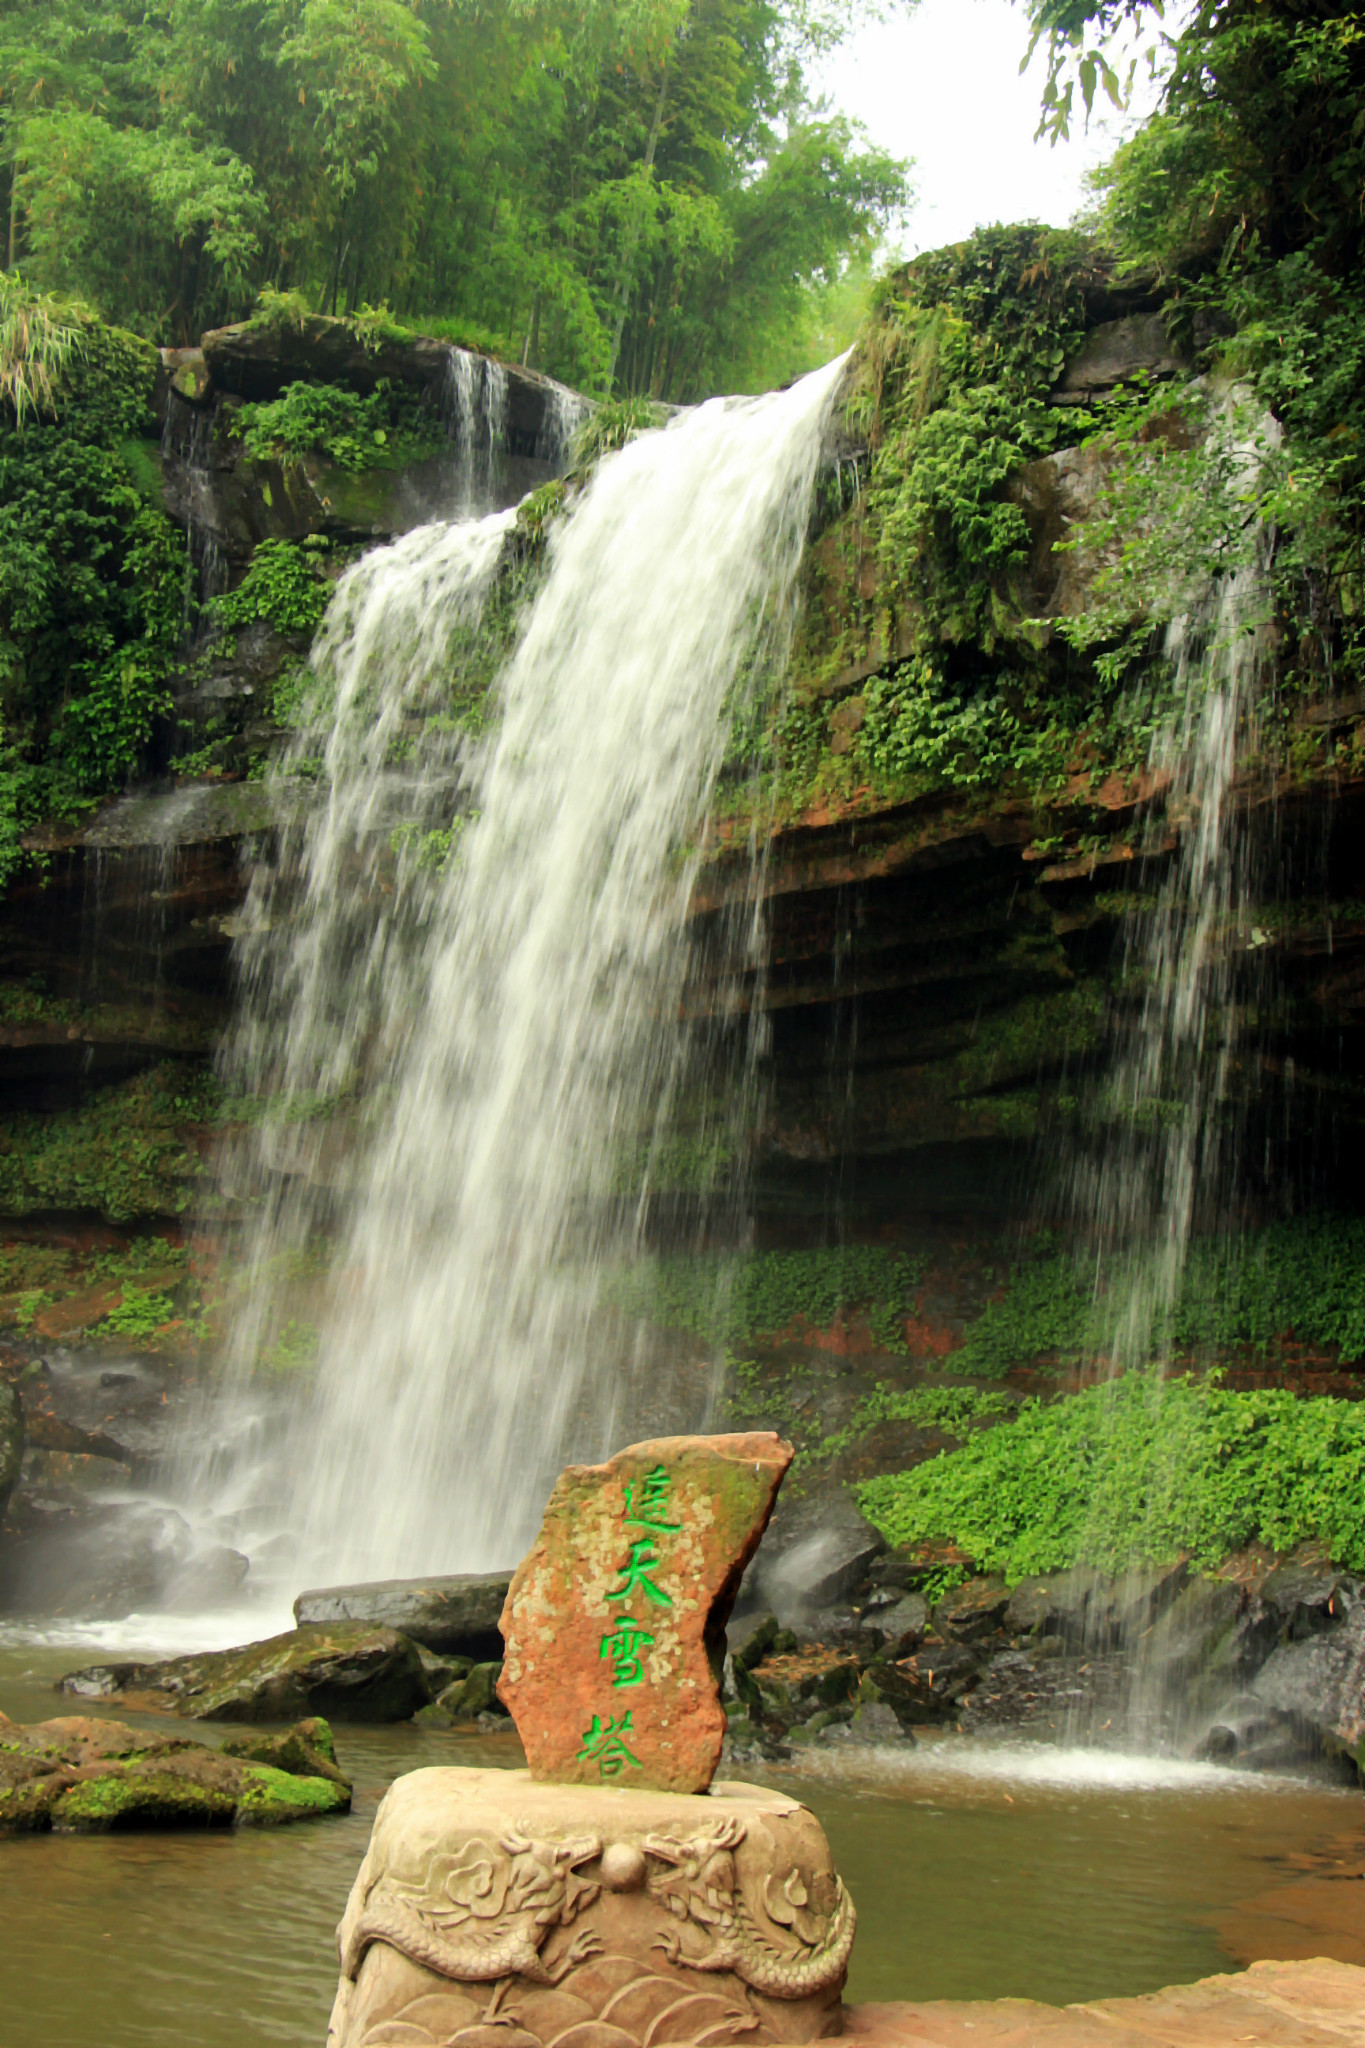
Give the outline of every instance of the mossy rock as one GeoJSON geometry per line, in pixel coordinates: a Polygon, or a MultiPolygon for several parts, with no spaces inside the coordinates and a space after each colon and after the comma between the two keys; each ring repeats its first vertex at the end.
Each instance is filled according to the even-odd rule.
{"type": "Polygon", "coordinates": [[[27,1728],[0,1720],[0,1835],[46,1831],[90,1833],[135,1828],[256,1826],[281,1824],[350,1810],[351,1790],[325,1752],[330,1746],[330,1732],[295,1728],[273,1739],[282,1753],[317,1759],[328,1766],[327,1774],[298,1774],[266,1762],[248,1760],[181,1738],[158,1738],[116,1722],[70,1717],[27,1728]]]}
{"type": "Polygon", "coordinates": [[[327,1779],[349,1791],[350,1783],[338,1766],[333,1735],[328,1722],[320,1715],[301,1721],[282,1733],[233,1738],[222,1745],[222,1754],[265,1766],[297,1778],[327,1779]]]}
{"type": "Polygon", "coordinates": [[[350,1811],[351,1787],[338,1777],[300,1775],[265,1764],[247,1763],[236,1815],[237,1824],[261,1826],[284,1824],[303,1818],[350,1811]]]}
{"type": "MultiPolygon", "coordinates": [[[[341,1623],[307,1626],[234,1649],[118,1668],[117,1696],[191,1719],[274,1723],[324,1713],[331,1718],[356,1723],[383,1724],[408,1719],[431,1695],[416,1644],[397,1632],[360,1623],[341,1623]]],[[[87,1675],[78,1671],[62,1679],[63,1690],[80,1693],[90,1685],[87,1675]]]]}
{"type": "Polygon", "coordinates": [[[481,1713],[504,1713],[496,1688],[502,1669],[501,1663],[487,1662],[474,1665],[465,1678],[447,1687],[440,1695],[436,1703],[452,1720],[476,1718],[481,1713]]]}

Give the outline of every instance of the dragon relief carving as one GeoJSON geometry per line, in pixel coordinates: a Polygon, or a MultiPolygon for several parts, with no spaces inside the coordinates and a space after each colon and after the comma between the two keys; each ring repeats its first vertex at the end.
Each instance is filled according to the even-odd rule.
{"type": "Polygon", "coordinates": [[[807,1888],[798,1868],[790,1871],[775,1897],[771,1875],[764,1885],[763,1909],[774,1928],[786,1931],[793,1946],[785,1951],[762,1930],[740,1884],[734,1853],[747,1836],[743,1821],[733,1818],[684,1839],[656,1832],[643,1838],[645,1853],[665,1868],[649,1872],[648,1891],[673,1917],[706,1934],[709,1945],[698,1953],[689,1952],[681,1931],[667,1929],[656,1942],[672,1964],[701,1972],[732,1972],[753,1990],[776,1998],[799,1999],[832,1989],[842,1982],[857,1925],[853,1904],[839,1877],[834,1876],[835,1904],[829,1916],[811,1911],[807,1888]]]}
{"type": "Polygon", "coordinates": [[[345,1943],[342,1958],[343,1977],[354,1979],[369,1945],[383,1942],[420,1965],[456,1981],[488,1983],[519,1976],[537,1985],[555,1986],[579,1963],[600,1952],[600,1939],[590,1931],[578,1934],[555,1964],[546,1964],[540,1952],[554,1929],[567,1926],[599,1897],[600,1886],[577,1876],[578,1867],[601,1854],[601,1841],[592,1835],[551,1843],[512,1833],[493,1843],[473,1838],[455,1855],[433,1854],[419,1883],[408,1885],[386,1874],[373,1889],[345,1943]]]}

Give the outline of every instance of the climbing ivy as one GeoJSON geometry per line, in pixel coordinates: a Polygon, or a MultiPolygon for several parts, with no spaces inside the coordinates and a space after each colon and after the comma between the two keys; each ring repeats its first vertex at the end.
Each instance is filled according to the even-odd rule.
{"type": "Polygon", "coordinates": [[[1011,1396],[998,1390],[980,1390],[970,1387],[919,1387],[898,1390],[879,1383],[857,1405],[846,1426],[822,1440],[807,1453],[808,1459],[823,1460],[841,1454],[880,1423],[903,1421],[952,1436],[964,1437],[976,1427],[993,1425],[1014,1415],[1016,1404],[1011,1396]]]}
{"type": "MultiPolygon", "coordinates": [[[[1152,1352],[1218,1353],[1245,1346],[1264,1354],[1285,1336],[1316,1347],[1335,1347],[1344,1364],[1365,1358],[1365,1219],[1320,1216],[1287,1221],[1255,1234],[1191,1247],[1175,1308],[1152,1331],[1152,1352]]],[[[1142,1263],[1116,1258],[1103,1267],[1098,1285],[1093,1257],[1047,1250],[1018,1263],[1004,1297],[990,1304],[969,1330],[954,1364],[964,1371],[996,1378],[1046,1357],[1062,1365],[1111,1354],[1116,1340],[1115,1326],[1133,1289],[1153,1285],[1142,1263]]]]}

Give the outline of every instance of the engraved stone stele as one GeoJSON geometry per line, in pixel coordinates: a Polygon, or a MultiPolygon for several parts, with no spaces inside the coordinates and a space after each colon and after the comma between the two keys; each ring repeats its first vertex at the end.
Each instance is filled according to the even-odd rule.
{"type": "Polygon", "coordinates": [[[842,2032],[841,1992],[854,1930],[854,1914],[815,1818],[794,1800],[762,1787],[717,1783],[706,1798],[611,1785],[586,1787],[538,1782],[526,1771],[423,1769],[398,1780],[384,1799],[339,1931],[342,1971],[328,2048],[662,2048],[662,2044],[801,2044],[842,2032]]]}
{"type": "Polygon", "coordinates": [[[793,1450],[773,1433],[666,1438],[630,1447],[602,1466],[566,1468],[555,1487],[538,1538],[514,1577],[500,1623],[507,1648],[499,1692],[516,1722],[533,1776],[540,1779],[702,1793],[715,1773],[726,1725],[717,1682],[724,1649],[724,1629],[742,1575],[765,1529],[793,1450]]]}
{"type": "Polygon", "coordinates": [[[338,1933],[342,1968],[328,2048],[665,2048],[665,2044],[799,2044],[838,2034],[855,1916],[816,1819],[796,1801],[762,1787],[711,1783],[725,1726],[717,1682],[730,1606],[793,1453],[774,1434],[665,1439],[632,1447],[601,1467],[568,1469],[556,1484],[539,1538],[513,1580],[502,1620],[507,1652],[500,1691],[516,1720],[530,1770],[424,1769],[397,1780],[385,1797],[338,1933]]]}

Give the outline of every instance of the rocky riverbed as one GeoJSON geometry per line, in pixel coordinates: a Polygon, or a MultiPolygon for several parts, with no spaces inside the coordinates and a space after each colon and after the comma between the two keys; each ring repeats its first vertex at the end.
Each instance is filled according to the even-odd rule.
{"type": "MultiPolygon", "coordinates": [[[[1196,1574],[1186,1565],[1114,1578],[1079,1570],[1027,1579],[1013,1587],[979,1576],[941,1590],[944,1561],[890,1548],[852,1509],[812,1502],[785,1512],[748,1575],[725,1662],[726,1759],[736,1769],[789,1761],[805,1749],[906,1746],[931,1731],[1151,1749],[1248,1769],[1318,1768],[1352,1783],[1365,1764],[1365,1588],[1308,1556],[1233,1559],[1221,1576],[1196,1574]]],[[[167,1659],[97,1662],[62,1677],[63,1694],[198,1720],[272,1722],[315,1713],[354,1723],[496,1730],[506,1725],[488,1626],[509,1578],[491,1574],[333,1589],[300,1596],[298,1628],[237,1649],[167,1659]]]]}

